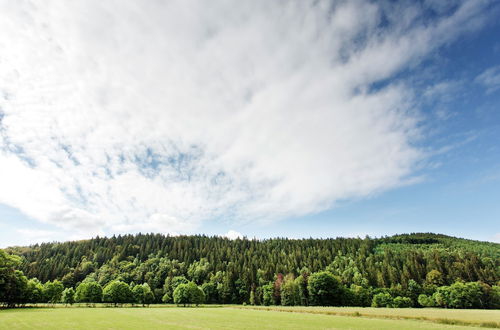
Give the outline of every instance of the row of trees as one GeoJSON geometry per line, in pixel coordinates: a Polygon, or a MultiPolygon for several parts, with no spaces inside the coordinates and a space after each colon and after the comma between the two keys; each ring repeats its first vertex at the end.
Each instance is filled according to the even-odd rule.
{"type": "Polygon", "coordinates": [[[275,282],[262,286],[262,302],[255,298],[255,294],[250,295],[250,303],[255,304],[293,306],[298,305],[333,306],[392,307],[396,308],[419,307],[470,308],[487,308],[496,309],[500,308],[500,286],[493,286],[480,282],[457,282],[449,286],[438,286],[431,281],[439,275],[438,271],[430,272],[428,277],[429,281],[423,286],[412,280],[406,288],[399,286],[394,286],[390,288],[375,288],[367,286],[353,284],[349,287],[345,286],[338,277],[327,271],[310,274],[304,273],[296,279],[290,274],[284,277],[278,275],[275,282]]]}
{"type": "MultiPolygon", "coordinates": [[[[128,284],[119,280],[114,280],[108,283],[104,288],[92,277],[88,277],[77,286],[76,290],[72,287],[65,288],[60,280],[48,281],[42,284],[37,278],[29,279],[20,270],[16,269],[20,264],[20,257],[9,255],[0,249],[0,304],[10,308],[27,304],[48,303],[62,303],[71,305],[76,302],[81,303],[93,304],[102,302],[114,304],[114,306],[125,303],[140,304],[144,306],[155,302],[155,297],[148,283],[138,284],[132,283],[128,284]]],[[[205,292],[194,283],[195,282],[177,281],[173,293],[173,302],[180,305],[200,304],[205,302],[205,292]]],[[[168,293],[162,297],[165,302],[171,302],[172,299],[168,293]]]]}
{"type": "MultiPolygon", "coordinates": [[[[256,305],[281,305],[285,306],[304,305],[327,306],[363,306],[404,308],[412,307],[479,308],[500,308],[500,287],[478,282],[457,282],[449,286],[438,286],[442,281],[442,275],[436,270],[429,272],[423,286],[411,279],[407,288],[396,286],[389,288],[374,288],[366,285],[367,281],[361,280],[359,284],[353,284],[349,287],[343,284],[340,278],[327,271],[311,273],[304,269],[296,279],[293,274],[283,275],[278,273],[273,281],[252,287],[245,303],[256,305]]],[[[60,280],[48,281],[43,284],[37,279],[28,279],[15,267],[19,265],[19,258],[11,256],[0,250],[0,301],[9,307],[31,303],[59,303],[72,304],[76,302],[91,304],[103,302],[117,305],[127,303],[147,305],[158,301],[148,283],[138,284],[132,282],[128,284],[121,280],[112,280],[103,287],[90,275],[75,288],[71,287],[65,288],[60,280]]],[[[210,281],[204,283],[200,286],[183,276],[168,277],[160,294],[162,302],[183,305],[207,303],[221,303],[224,295],[232,292],[224,283],[224,277],[218,282],[217,276],[212,276],[210,281]]],[[[246,291],[241,287],[240,295],[246,295],[246,291]]]]}
{"type": "Polygon", "coordinates": [[[500,308],[500,286],[493,286],[491,287],[480,282],[471,282],[467,283],[457,282],[449,286],[441,286],[431,295],[421,294],[418,298],[418,302],[421,306],[426,307],[462,308],[500,308]]]}
{"type": "MultiPolygon", "coordinates": [[[[194,236],[172,237],[157,235],[120,236],[112,238],[99,238],[79,242],[55,243],[8,249],[12,256],[8,256],[12,278],[23,278],[24,272],[45,282],[68,289],[75,288],[75,301],[88,302],[79,298],[78,291],[88,286],[97,291],[102,290],[101,301],[114,302],[104,297],[105,288],[116,282],[123,283],[131,290],[139,290],[147,284],[150,302],[159,303],[200,303],[201,296],[206,303],[244,303],[268,305],[336,305],[371,306],[437,306],[455,308],[466,308],[470,306],[481,308],[492,308],[498,291],[500,250],[498,244],[471,241],[430,234],[415,234],[379,239],[361,239],[297,240],[279,239],[263,241],[240,239],[233,241],[217,237],[194,236]],[[471,305],[462,305],[446,302],[444,297],[456,297],[440,287],[459,287],[457,283],[478,285],[483,295],[471,305]],[[316,293],[324,290],[314,288],[324,281],[333,292],[328,296],[333,300],[324,300],[316,293]],[[185,287],[191,288],[188,295],[185,287]],[[176,296],[175,291],[182,284],[176,296]],[[134,283],[145,283],[138,286],[134,283]]],[[[142,303],[129,298],[127,302],[142,303]]]]}

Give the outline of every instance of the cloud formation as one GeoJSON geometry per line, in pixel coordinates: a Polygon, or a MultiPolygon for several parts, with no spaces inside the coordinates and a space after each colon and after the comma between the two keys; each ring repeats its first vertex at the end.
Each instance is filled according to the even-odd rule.
{"type": "Polygon", "coordinates": [[[267,221],[304,215],[331,208],[340,200],[361,198],[411,182],[417,165],[425,156],[416,145],[422,137],[419,127],[420,115],[415,108],[413,90],[403,79],[391,80],[400,72],[413,69],[432,52],[466,32],[478,28],[489,1],[458,1],[446,8],[430,1],[402,6],[388,2],[356,1],[253,1],[234,3],[226,1],[43,1],[0,1],[0,203],[14,206],[32,218],[64,229],[93,234],[146,231],[193,233],[203,221],[217,218],[229,221],[267,221]]]}
{"type": "Polygon", "coordinates": [[[239,232],[232,230],[230,230],[223,236],[229,239],[234,240],[238,238],[243,238],[243,235],[239,232]]]}
{"type": "Polygon", "coordinates": [[[475,81],[481,85],[485,88],[487,93],[491,93],[499,89],[500,89],[500,66],[495,66],[485,70],[479,75],[476,77],[475,81]]]}

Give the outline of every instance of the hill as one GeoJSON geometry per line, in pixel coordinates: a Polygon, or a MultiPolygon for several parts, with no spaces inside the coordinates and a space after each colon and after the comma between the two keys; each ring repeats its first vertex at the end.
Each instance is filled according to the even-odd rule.
{"type": "Polygon", "coordinates": [[[415,305],[419,294],[425,293],[430,296],[435,293],[438,287],[460,282],[478,282],[486,287],[497,287],[500,277],[500,244],[476,241],[429,233],[415,233],[378,238],[292,239],[280,238],[261,240],[240,239],[232,240],[223,237],[191,236],[178,236],[174,237],[157,234],[128,235],[60,243],[46,243],[23,247],[13,247],[6,249],[7,253],[19,256],[21,271],[29,278],[36,278],[42,282],[60,280],[65,287],[76,287],[86,279],[94,280],[103,287],[115,279],[128,283],[147,283],[159,303],[164,295],[171,298],[175,287],[180,283],[192,281],[205,287],[209,302],[228,303],[239,303],[265,300],[266,292],[270,303],[281,304],[281,286],[288,282],[303,286],[302,291],[307,296],[307,279],[311,274],[327,270],[337,278],[342,287],[354,290],[367,290],[367,298],[353,305],[370,305],[373,294],[387,294],[393,297],[410,297],[415,305]]]}
{"type": "MultiPolygon", "coordinates": [[[[374,286],[388,287],[414,279],[418,282],[423,282],[427,273],[434,269],[439,270],[444,276],[445,283],[451,283],[458,278],[467,281],[482,281],[492,284],[499,279],[497,270],[500,265],[500,244],[476,241],[429,233],[415,233],[378,238],[292,239],[280,238],[261,240],[237,239],[233,240],[216,236],[167,236],[159,234],[137,234],[59,243],[46,243],[23,247],[7,248],[7,252],[22,257],[22,270],[28,277],[36,277],[42,281],[69,278],[76,283],[94,271],[101,276],[103,266],[112,265],[117,273],[129,272],[138,281],[142,281],[149,267],[144,267],[143,263],[150,265],[158,263],[160,259],[169,259],[181,274],[193,264],[204,258],[208,263],[206,272],[229,271],[235,272],[249,280],[254,280],[258,269],[270,280],[278,273],[298,275],[304,266],[313,272],[333,266],[339,274],[358,272],[374,286]]],[[[174,269],[164,269],[166,275],[174,269]]],[[[164,279],[160,277],[161,285],[164,279]]]]}

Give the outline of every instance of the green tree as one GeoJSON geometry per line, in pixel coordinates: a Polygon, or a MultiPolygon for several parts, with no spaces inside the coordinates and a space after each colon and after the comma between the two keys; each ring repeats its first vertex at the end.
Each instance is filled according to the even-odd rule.
{"type": "Polygon", "coordinates": [[[443,275],[440,271],[436,270],[431,270],[426,276],[426,283],[432,285],[438,286],[442,286],[444,283],[444,279],[443,275]]]}
{"type": "Polygon", "coordinates": [[[81,302],[89,304],[92,303],[98,303],[102,301],[103,290],[100,284],[91,278],[86,278],[83,282],[79,284],[76,290],[75,299],[77,302],[81,302]]]}
{"type": "Polygon", "coordinates": [[[438,292],[442,293],[444,301],[443,307],[458,308],[478,308],[482,307],[481,302],[482,293],[481,286],[476,282],[463,283],[461,282],[457,282],[448,287],[442,287],[438,288],[438,292]]]}
{"type": "Polygon", "coordinates": [[[222,303],[229,303],[234,302],[233,299],[236,295],[233,293],[235,293],[235,289],[233,280],[230,273],[224,272],[223,271],[221,281],[217,286],[218,295],[222,303]]]}
{"type": "Polygon", "coordinates": [[[181,284],[186,284],[189,282],[185,276],[169,276],[165,279],[164,286],[164,293],[166,294],[173,299],[173,293],[177,286],[181,284]]]}
{"type": "Polygon", "coordinates": [[[293,275],[288,275],[285,280],[281,287],[281,304],[284,306],[294,306],[300,304],[300,288],[299,283],[295,281],[293,275]]]}
{"type": "Polygon", "coordinates": [[[53,282],[49,281],[44,284],[43,289],[43,297],[44,295],[46,301],[53,304],[61,301],[62,291],[63,293],[64,288],[63,284],[59,281],[58,280],[54,280],[53,282]]]}
{"type": "Polygon", "coordinates": [[[354,306],[368,307],[371,305],[372,299],[372,292],[371,288],[367,288],[359,285],[353,284],[352,284],[349,291],[351,292],[351,300],[349,304],[349,305],[354,306]]]}
{"type": "Polygon", "coordinates": [[[274,285],[271,283],[270,283],[263,286],[262,285],[263,297],[263,305],[268,306],[273,304],[274,302],[273,296],[274,290],[274,285]]]}
{"type": "Polygon", "coordinates": [[[500,286],[492,286],[491,289],[490,293],[489,291],[488,307],[494,309],[500,309],[500,286]]]}
{"type": "Polygon", "coordinates": [[[144,303],[149,306],[151,304],[155,302],[155,296],[153,292],[150,288],[148,284],[146,283],[142,284],[146,286],[147,286],[146,290],[145,290],[144,303]]]}
{"type": "Polygon", "coordinates": [[[197,306],[200,304],[204,303],[205,299],[205,295],[202,289],[197,286],[195,282],[190,282],[186,285],[188,286],[188,291],[190,302],[196,305],[197,306]]]}
{"type": "Polygon", "coordinates": [[[339,306],[343,300],[344,288],[338,279],[334,277],[331,273],[327,272],[320,272],[314,273],[309,277],[308,285],[309,301],[311,305],[322,306],[339,306]]]}
{"type": "Polygon", "coordinates": [[[208,303],[215,303],[218,301],[218,297],[217,288],[216,284],[212,282],[205,282],[201,287],[205,295],[206,301],[208,303]]]}
{"type": "Polygon", "coordinates": [[[203,290],[198,287],[195,282],[190,282],[186,284],[180,284],[174,291],[174,303],[178,305],[183,305],[184,307],[188,305],[194,304],[198,306],[200,304],[204,302],[205,296],[203,290]]]}
{"type": "Polygon", "coordinates": [[[256,305],[255,292],[255,291],[253,288],[250,293],[249,302],[249,304],[253,306],[256,305]]]}
{"type": "Polygon", "coordinates": [[[413,306],[413,302],[411,298],[407,297],[404,297],[398,296],[393,299],[393,307],[398,308],[408,308],[413,306]]]}
{"type": "Polygon", "coordinates": [[[172,297],[168,294],[170,293],[165,293],[162,297],[162,302],[165,303],[172,303],[173,301],[172,297]]]}
{"type": "Polygon", "coordinates": [[[22,272],[16,269],[20,266],[20,261],[19,257],[9,255],[2,250],[0,250],[0,302],[9,307],[13,307],[26,302],[28,298],[28,281],[22,272]]]}
{"type": "Polygon", "coordinates": [[[240,304],[247,301],[248,299],[248,289],[245,282],[245,281],[239,278],[234,281],[234,287],[232,297],[232,302],[240,304]]]}
{"type": "Polygon", "coordinates": [[[143,305],[143,306],[151,304],[154,300],[154,296],[152,291],[147,283],[143,283],[145,284],[138,284],[134,286],[132,290],[135,302],[143,305]]]}
{"type": "Polygon", "coordinates": [[[185,307],[190,304],[190,299],[189,294],[188,285],[184,283],[178,285],[175,289],[173,293],[173,299],[174,303],[178,305],[182,305],[185,307]]]}
{"type": "Polygon", "coordinates": [[[189,267],[188,270],[188,275],[191,279],[193,281],[196,283],[200,284],[204,282],[207,278],[210,270],[210,265],[206,258],[203,258],[198,261],[193,262],[189,267]]]}
{"type": "Polygon", "coordinates": [[[181,284],[186,284],[189,282],[187,278],[184,276],[176,276],[172,278],[171,285],[170,285],[172,290],[175,290],[176,287],[181,284]]]}
{"type": "Polygon", "coordinates": [[[424,294],[420,294],[417,300],[419,304],[423,307],[435,307],[435,302],[433,298],[424,294]]]}
{"type": "Polygon", "coordinates": [[[373,296],[372,303],[371,307],[393,307],[393,300],[392,296],[388,293],[384,293],[383,292],[376,294],[373,296]]]}
{"type": "Polygon", "coordinates": [[[308,270],[306,269],[305,269],[301,271],[301,275],[296,278],[296,281],[299,287],[300,303],[300,305],[306,306],[310,303],[308,303],[309,298],[308,287],[308,278],[310,274],[308,270]]]}
{"type": "Polygon", "coordinates": [[[416,282],[415,280],[411,279],[410,279],[408,283],[407,292],[406,291],[406,296],[412,299],[413,303],[416,304],[418,299],[419,295],[423,293],[423,289],[421,285],[416,282]]]}
{"type": "Polygon", "coordinates": [[[115,280],[106,285],[103,291],[103,302],[113,303],[115,307],[118,304],[130,303],[134,301],[134,297],[132,291],[129,286],[125,283],[119,280],[115,280]]]}
{"type": "Polygon", "coordinates": [[[75,301],[75,291],[74,289],[70,287],[71,288],[66,288],[62,293],[62,302],[67,305],[72,305],[75,301]]]}
{"type": "Polygon", "coordinates": [[[450,294],[451,296],[451,291],[449,286],[442,286],[438,288],[437,289],[437,290],[432,296],[433,301],[435,302],[436,306],[441,307],[447,308],[451,307],[450,305],[451,301],[450,294]]]}
{"type": "Polygon", "coordinates": [[[43,286],[38,279],[35,278],[33,279],[28,280],[27,285],[27,302],[31,303],[35,303],[35,304],[43,301],[43,286]]]}

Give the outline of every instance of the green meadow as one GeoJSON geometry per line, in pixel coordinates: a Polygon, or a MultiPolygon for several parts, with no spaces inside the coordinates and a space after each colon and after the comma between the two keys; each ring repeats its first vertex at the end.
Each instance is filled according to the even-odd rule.
{"type": "Polygon", "coordinates": [[[342,308],[262,308],[244,307],[182,308],[165,306],[152,308],[112,308],[99,306],[94,308],[81,307],[27,308],[0,310],[0,329],[148,329],[314,329],[473,329],[479,326],[498,327],[497,322],[500,318],[500,310],[474,310],[460,311],[456,310],[398,309],[342,308]]]}

